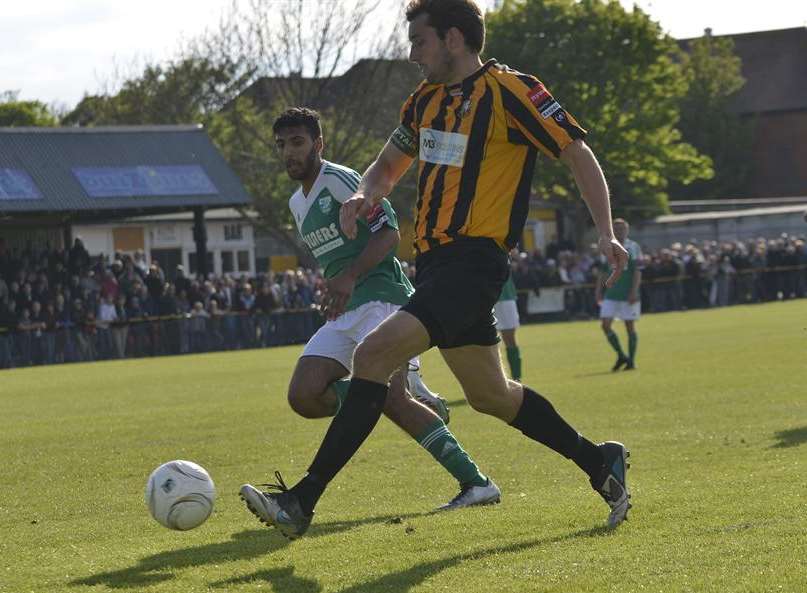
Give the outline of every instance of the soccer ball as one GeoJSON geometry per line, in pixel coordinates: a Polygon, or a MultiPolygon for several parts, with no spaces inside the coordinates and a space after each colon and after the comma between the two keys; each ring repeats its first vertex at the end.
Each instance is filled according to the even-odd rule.
{"type": "Polygon", "coordinates": [[[153,518],[165,527],[181,531],[193,529],[205,522],[212,512],[216,494],[215,486],[207,471],[198,464],[183,460],[174,460],[161,465],[154,470],[148,480],[145,492],[145,501],[153,518]]]}

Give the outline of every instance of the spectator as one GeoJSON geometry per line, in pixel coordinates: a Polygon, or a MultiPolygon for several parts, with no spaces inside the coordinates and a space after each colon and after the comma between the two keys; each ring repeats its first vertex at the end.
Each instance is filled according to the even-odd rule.
{"type": "Polygon", "coordinates": [[[17,323],[16,302],[5,297],[5,299],[0,299],[0,368],[10,368],[14,366],[14,359],[13,355],[14,349],[14,334],[16,330],[17,323]]]}
{"type": "Polygon", "coordinates": [[[74,243],[69,252],[68,266],[70,274],[75,275],[79,275],[90,265],[90,256],[84,245],[81,237],[76,237],[74,243]]]}
{"type": "Polygon", "coordinates": [[[113,352],[116,358],[120,359],[125,358],[127,341],[129,330],[128,317],[128,313],[126,305],[126,296],[119,295],[115,304],[115,310],[116,320],[112,324],[111,330],[112,334],[112,340],[114,349],[113,352]]]}
{"type": "Polygon", "coordinates": [[[256,297],[251,310],[256,322],[259,334],[259,343],[262,347],[266,347],[269,343],[271,313],[275,311],[278,307],[278,303],[270,285],[265,281],[261,286],[260,292],[256,297]]]}
{"type": "Polygon", "coordinates": [[[114,354],[114,349],[111,325],[118,320],[116,305],[112,294],[108,293],[103,297],[98,307],[97,320],[96,324],[98,344],[98,351],[103,358],[112,358],[114,354]]]}
{"type": "Polygon", "coordinates": [[[211,316],[204,308],[202,301],[196,301],[193,306],[190,313],[189,325],[190,343],[190,352],[203,352],[207,350],[207,340],[208,328],[207,323],[211,316]]]}

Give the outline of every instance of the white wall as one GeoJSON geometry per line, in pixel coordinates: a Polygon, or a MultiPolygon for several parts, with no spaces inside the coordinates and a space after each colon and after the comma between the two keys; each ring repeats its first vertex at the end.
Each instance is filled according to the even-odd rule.
{"type": "MultiPolygon", "coordinates": [[[[148,260],[152,249],[181,249],[183,265],[189,270],[189,255],[197,250],[193,237],[193,226],[191,221],[144,221],[142,222],[120,222],[72,226],[73,237],[81,236],[85,246],[92,257],[103,253],[109,257],[114,254],[113,229],[124,227],[140,227],[144,229],[144,250],[148,260]]],[[[207,231],[207,247],[209,252],[213,253],[214,273],[220,276],[223,272],[223,263],[222,252],[232,252],[237,266],[237,255],[239,251],[248,251],[248,269],[244,270],[239,269],[231,272],[235,275],[255,273],[255,257],[254,230],[252,225],[241,220],[214,220],[206,221],[207,231]],[[225,239],[225,225],[241,225],[242,239],[230,240],[225,239]]]]}

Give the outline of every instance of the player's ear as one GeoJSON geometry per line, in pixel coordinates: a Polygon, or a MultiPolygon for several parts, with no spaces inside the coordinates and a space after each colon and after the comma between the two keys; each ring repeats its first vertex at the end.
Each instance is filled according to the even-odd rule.
{"type": "Polygon", "coordinates": [[[465,46],[465,38],[462,32],[456,27],[451,27],[446,31],[445,40],[446,45],[450,51],[460,52],[465,46]]]}
{"type": "Polygon", "coordinates": [[[317,151],[317,152],[322,153],[324,149],[324,137],[320,136],[314,140],[314,146],[317,151]]]}

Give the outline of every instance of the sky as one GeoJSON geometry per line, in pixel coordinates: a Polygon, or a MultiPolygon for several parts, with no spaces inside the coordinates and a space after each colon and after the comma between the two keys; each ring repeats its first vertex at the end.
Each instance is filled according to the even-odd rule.
{"type": "MultiPolygon", "coordinates": [[[[183,40],[191,39],[217,24],[223,11],[231,5],[231,0],[0,0],[0,91],[18,91],[20,99],[40,101],[63,109],[72,107],[86,94],[100,93],[115,80],[116,72],[129,72],[133,64],[167,59],[176,54],[183,40]]],[[[807,26],[807,3],[803,0],[767,0],[763,3],[732,0],[618,0],[628,9],[637,4],[675,38],[699,37],[708,26],[717,35],[807,26]]],[[[495,0],[477,0],[492,6],[495,0]]],[[[282,2],[290,0],[265,0],[271,2],[282,2]]],[[[340,0],[304,0],[311,2],[340,0]]],[[[380,0],[392,4],[398,0],[380,0]]]]}

